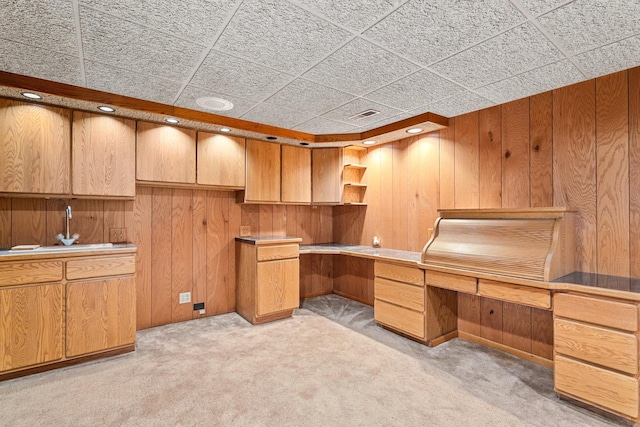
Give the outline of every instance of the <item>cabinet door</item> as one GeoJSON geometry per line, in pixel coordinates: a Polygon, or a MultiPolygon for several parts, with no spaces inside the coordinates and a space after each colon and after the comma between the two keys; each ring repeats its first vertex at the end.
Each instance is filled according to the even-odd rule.
{"type": "Polygon", "coordinates": [[[0,289],[0,371],[5,371],[57,360],[62,358],[62,343],[63,299],[62,284],[52,284],[0,289]]]}
{"type": "Polygon", "coordinates": [[[200,184],[242,189],[245,185],[245,139],[243,138],[215,134],[203,132],[198,132],[197,155],[197,183],[200,184]]]}
{"type": "Polygon", "coordinates": [[[282,188],[281,201],[287,203],[311,203],[311,150],[305,148],[287,145],[282,145],[282,188]]]}
{"type": "Polygon", "coordinates": [[[138,122],[137,135],[137,151],[136,155],[137,167],[137,179],[143,181],[175,183],[185,183],[194,184],[196,180],[196,132],[193,130],[144,122],[138,122]]]}
{"type": "Polygon", "coordinates": [[[73,115],[72,174],[72,190],[74,195],[114,196],[135,197],[135,121],[127,119],[75,111],[73,115]]]}
{"type": "Polygon", "coordinates": [[[324,149],[316,149],[312,150],[312,185],[313,203],[339,204],[341,201],[341,173],[342,165],[340,148],[326,148],[324,149]]]}
{"type": "Polygon", "coordinates": [[[64,109],[4,99],[0,99],[0,192],[21,193],[70,194],[70,111],[64,109]]]}
{"type": "Polygon", "coordinates": [[[276,203],[280,201],[281,181],[280,177],[281,163],[281,158],[280,145],[278,144],[254,140],[247,140],[246,159],[246,180],[245,201],[250,202],[269,202],[276,203]]]}
{"type": "Polygon", "coordinates": [[[135,311],[136,297],[135,281],[134,277],[110,279],[71,283],[67,284],[66,309],[66,357],[72,357],[135,343],[136,315],[135,311]]]}
{"type": "Polygon", "coordinates": [[[262,262],[257,263],[257,271],[256,292],[257,296],[256,305],[256,315],[260,316],[281,311],[294,309],[299,306],[299,260],[296,258],[286,260],[262,262]]]}

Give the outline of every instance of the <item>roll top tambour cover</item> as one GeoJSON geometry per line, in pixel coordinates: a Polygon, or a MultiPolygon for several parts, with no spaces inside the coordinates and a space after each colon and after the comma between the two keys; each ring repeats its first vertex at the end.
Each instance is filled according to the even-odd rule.
{"type": "Polygon", "coordinates": [[[430,265],[534,280],[549,281],[574,271],[574,247],[573,212],[564,208],[532,208],[530,209],[482,209],[440,210],[440,217],[436,220],[432,237],[423,249],[422,263],[430,265]]]}

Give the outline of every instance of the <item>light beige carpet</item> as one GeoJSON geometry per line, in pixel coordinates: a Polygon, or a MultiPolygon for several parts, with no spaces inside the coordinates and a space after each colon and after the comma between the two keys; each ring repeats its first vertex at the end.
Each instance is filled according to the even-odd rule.
{"type": "Polygon", "coordinates": [[[0,426],[105,426],[109,425],[148,426],[454,426],[604,426],[614,422],[557,399],[553,393],[551,371],[499,352],[456,339],[433,349],[411,342],[374,325],[371,307],[331,295],[308,300],[293,318],[260,326],[252,326],[235,313],[160,327],[139,332],[137,352],[110,359],[0,383],[0,426]]]}

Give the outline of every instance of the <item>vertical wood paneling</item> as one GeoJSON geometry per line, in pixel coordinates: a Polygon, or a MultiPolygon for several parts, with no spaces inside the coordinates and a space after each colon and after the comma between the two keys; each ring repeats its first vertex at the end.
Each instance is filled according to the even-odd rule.
{"type": "Polygon", "coordinates": [[[475,336],[480,336],[480,297],[463,293],[458,293],[458,331],[465,332],[475,336]]]}
{"type": "Polygon", "coordinates": [[[554,206],[566,206],[578,210],[576,217],[576,270],[587,272],[597,272],[596,177],[595,136],[595,80],[585,82],[554,90],[553,95],[553,144],[554,206]]]}
{"type": "Polygon", "coordinates": [[[179,293],[192,292],[193,284],[193,216],[191,204],[192,200],[192,190],[174,189],[172,193],[171,215],[172,219],[171,238],[171,289],[172,311],[172,323],[192,319],[192,303],[179,304],[179,293]]]}
{"type": "Polygon", "coordinates": [[[12,200],[9,198],[0,198],[0,248],[10,248],[12,245],[12,228],[11,224],[12,212],[11,204],[12,200]]]}
{"type": "Polygon", "coordinates": [[[259,205],[259,223],[260,235],[265,236],[272,236],[274,232],[273,225],[273,211],[274,206],[270,205],[259,205]]]}
{"type": "Polygon", "coordinates": [[[251,236],[261,236],[260,223],[260,206],[258,205],[243,204],[241,207],[241,225],[251,227],[251,236]]]}
{"type": "Polygon", "coordinates": [[[241,206],[236,203],[234,193],[227,193],[227,201],[229,208],[229,210],[227,244],[228,269],[227,300],[227,310],[230,312],[235,310],[236,304],[236,287],[235,289],[236,279],[235,238],[237,236],[240,225],[241,215],[241,206]]]}
{"type": "Polygon", "coordinates": [[[152,326],[152,217],[152,189],[148,187],[138,187],[133,209],[133,216],[132,233],[130,236],[131,241],[137,246],[136,261],[136,309],[137,329],[144,329],[152,326]]]}
{"type": "Polygon", "coordinates": [[[597,166],[597,221],[598,273],[610,275],[629,276],[629,156],[628,89],[627,72],[623,71],[596,79],[596,122],[597,166]]]}
{"type": "MultiPolygon", "coordinates": [[[[378,220],[377,210],[380,204],[381,196],[381,189],[380,185],[381,173],[380,169],[381,165],[381,147],[373,147],[367,150],[366,163],[367,169],[362,179],[367,182],[367,189],[365,193],[364,200],[368,205],[364,210],[364,225],[360,242],[344,242],[347,243],[358,243],[364,245],[370,245],[372,237],[376,232],[378,228],[377,224],[378,220]]],[[[334,241],[341,242],[341,236],[335,236],[335,229],[334,231],[334,241]]],[[[340,223],[342,227],[345,224],[344,215],[340,223]]],[[[334,209],[334,217],[337,210],[338,209],[334,209]]]]}
{"type": "Polygon", "coordinates": [[[151,308],[152,326],[156,326],[172,322],[172,290],[171,286],[172,268],[171,263],[172,249],[171,245],[172,241],[172,212],[171,189],[153,188],[152,195],[152,235],[151,250],[152,254],[151,263],[151,308]]]}
{"type": "Polygon", "coordinates": [[[532,207],[548,207],[553,205],[553,149],[552,92],[546,92],[541,94],[535,95],[529,98],[530,127],[529,131],[530,145],[530,195],[532,207]]]}
{"type": "MultiPolygon", "coordinates": [[[[374,234],[381,237],[381,247],[392,247],[394,228],[393,208],[392,203],[393,181],[393,147],[387,144],[379,148],[380,152],[380,198],[377,210],[378,217],[377,226],[374,230],[374,234]]],[[[368,241],[367,245],[371,245],[371,240],[373,236],[368,236],[368,241]]]]}
{"type": "Polygon", "coordinates": [[[126,205],[133,202],[129,202],[116,200],[105,200],[103,206],[104,211],[103,220],[103,236],[101,242],[111,242],[110,235],[110,230],[113,228],[127,228],[125,215],[127,211],[126,205]]]}
{"type": "Polygon", "coordinates": [[[440,153],[440,178],[439,209],[451,209],[455,207],[455,138],[456,118],[450,118],[448,127],[439,131],[440,153]]]}
{"type": "Polygon", "coordinates": [[[502,157],[501,106],[496,106],[479,111],[479,208],[497,208],[501,207],[502,187],[502,157]]]}
{"type": "Polygon", "coordinates": [[[633,277],[640,277],[640,67],[629,70],[629,157],[630,185],[629,189],[630,201],[630,275],[633,277]]]}
{"type": "Polygon", "coordinates": [[[553,312],[551,311],[544,310],[533,308],[531,317],[532,327],[532,354],[549,359],[553,359],[553,312]]]}
{"type": "Polygon", "coordinates": [[[286,236],[287,226],[286,206],[282,205],[274,205],[272,212],[273,217],[272,222],[272,234],[275,236],[286,236]]]}
{"type": "Polygon", "coordinates": [[[519,99],[502,105],[502,150],[503,154],[502,163],[502,207],[522,208],[530,206],[529,157],[529,98],[519,99]]]}
{"type": "Polygon", "coordinates": [[[313,241],[311,211],[310,207],[306,206],[296,206],[297,214],[297,230],[295,236],[301,238],[302,240],[301,244],[309,244],[313,243],[313,241]]]}
{"type": "Polygon", "coordinates": [[[455,140],[455,208],[479,208],[479,155],[478,132],[478,122],[479,116],[478,112],[473,112],[456,117],[455,140]]]}
{"type": "Polygon", "coordinates": [[[497,300],[486,298],[480,298],[480,337],[499,343],[503,343],[503,302],[497,300]]]}
{"type": "Polygon", "coordinates": [[[10,246],[14,246],[24,244],[40,244],[47,241],[47,237],[46,233],[47,227],[47,217],[46,200],[42,199],[12,199],[12,206],[11,225],[12,231],[11,235],[12,241],[10,246]]]}
{"type": "Polygon", "coordinates": [[[300,255],[300,299],[309,298],[321,295],[332,293],[333,289],[333,255],[307,254],[300,255]]]}
{"type": "Polygon", "coordinates": [[[503,344],[516,349],[531,353],[532,349],[532,308],[516,304],[504,302],[503,305],[503,344]]]}
{"type": "Polygon", "coordinates": [[[209,315],[229,312],[229,306],[230,292],[235,292],[230,290],[229,275],[229,237],[227,223],[229,212],[229,200],[223,192],[207,192],[207,261],[207,293],[206,310],[209,315]]]}
{"type": "Polygon", "coordinates": [[[408,172],[407,163],[408,139],[403,139],[390,144],[392,151],[392,181],[391,204],[391,211],[393,228],[393,232],[389,233],[390,230],[384,229],[387,235],[386,238],[391,240],[385,243],[393,248],[404,247],[408,247],[408,201],[407,192],[408,172]]]}
{"type": "MultiPolygon", "coordinates": [[[[206,248],[207,236],[207,192],[202,190],[194,190],[192,201],[192,292],[192,303],[205,303],[205,315],[207,315],[207,310],[206,303],[207,297],[206,293],[207,289],[207,252],[206,248]]],[[[192,318],[203,317],[198,311],[192,310],[192,318]]]]}
{"type": "Polygon", "coordinates": [[[333,232],[333,221],[332,208],[328,206],[314,206],[310,209],[311,215],[311,235],[314,243],[328,243],[332,242],[333,232]]]}
{"type": "MultiPolygon", "coordinates": [[[[294,205],[286,205],[286,219],[287,217],[286,226],[286,236],[293,236],[297,237],[297,207],[294,205]]],[[[231,217],[233,218],[233,214],[231,217]]]]}
{"type": "Polygon", "coordinates": [[[408,204],[407,209],[407,220],[408,242],[406,248],[411,251],[420,251],[426,242],[428,235],[428,229],[433,227],[437,214],[439,199],[439,138],[438,133],[410,138],[407,156],[407,163],[404,167],[408,170],[407,185],[408,204]]]}

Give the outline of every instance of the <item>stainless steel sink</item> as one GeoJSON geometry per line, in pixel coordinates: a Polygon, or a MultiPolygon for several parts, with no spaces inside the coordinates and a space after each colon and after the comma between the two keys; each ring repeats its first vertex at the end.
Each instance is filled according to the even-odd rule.
{"type": "Polygon", "coordinates": [[[114,247],[112,243],[98,243],[96,244],[76,244],[68,246],[59,245],[51,246],[43,246],[33,249],[12,249],[8,252],[32,253],[53,252],[87,251],[85,250],[97,250],[110,248],[114,247]]]}

